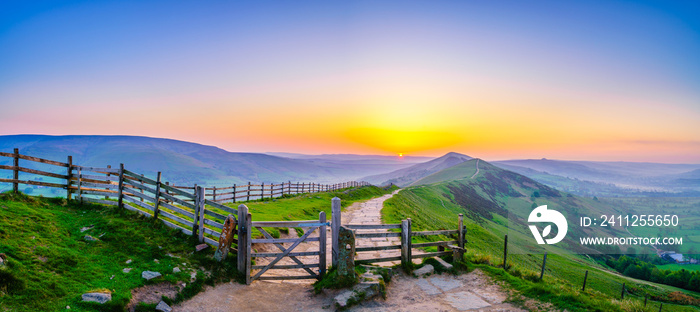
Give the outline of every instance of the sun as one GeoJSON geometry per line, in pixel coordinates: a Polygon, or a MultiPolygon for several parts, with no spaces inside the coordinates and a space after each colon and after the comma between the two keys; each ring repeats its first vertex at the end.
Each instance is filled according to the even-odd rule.
{"type": "Polygon", "coordinates": [[[398,154],[399,158],[403,158],[403,153],[400,153],[398,154]]]}

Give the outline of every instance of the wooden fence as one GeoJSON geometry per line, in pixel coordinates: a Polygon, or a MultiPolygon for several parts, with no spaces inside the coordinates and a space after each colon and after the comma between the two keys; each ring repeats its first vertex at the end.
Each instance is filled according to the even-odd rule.
{"type": "MultiPolygon", "coordinates": [[[[287,195],[333,191],[351,187],[357,187],[369,185],[370,183],[354,181],[332,184],[304,183],[287,181],[279,184],[253,184],[249,183],[240,185],[235,184],[227,187],[210,187],[206,189],[205,197],[217,203],[228,202],[233,203],[270,198],[277,198],[287,195]]],[[[173,185],[172,187],[184,190],[191,190],[195,189],[197,185],[191,186],[177,186],[173,185]]]]}
{"type": "MultiPolygon", "coordinates": [[[[159,219],[168,226],[179,230],[188,235],[198,235],[199,241],[218,246],[218,239],[228,214],[235,216],[240,215],[238,210],[219,203],[228,200],[237,201],[241,199],[252,200],[258,198],[278,197],[289,194],[328,191],[354,186],[365,186],[365,182],[347,182],[328,185],[312,183],[249,184],[239,187],[235,185],[230,188],[213,188],[208,192],[206,188],[200,186],[186,187],[179,187],[163,181],[160,171],[154,179],[124,168],[122,163],[119,168],[106,167],[102,168],[90,167],[73,164],[71,155],[67,157],[67,163],[23,155],[15,148],[13,153],[0,152],[0,157],[12,157],[12,165],[0,165],[0,170],[12,170],[12,179],[0,178],[0,183],[11,183],[13,192],[18,192],[20,184],[66,189],[66,199],[71,199],[75,194],[75,199],[80,201],[115,206],[137,212],[146,216],[159,219]],[[20,179],[20,172],[41,177],[48,177],[59,182],[47,182],[28,179],[20,179]],[[48,167],[50,171],[41,170],[20,166],[20,160],[29,161],[48,167]]],[[[246,229],[243,222],[239,228],[246,229]]],[[[237,245],[238,241],[234,238],[233,243],[237,245]]]]}

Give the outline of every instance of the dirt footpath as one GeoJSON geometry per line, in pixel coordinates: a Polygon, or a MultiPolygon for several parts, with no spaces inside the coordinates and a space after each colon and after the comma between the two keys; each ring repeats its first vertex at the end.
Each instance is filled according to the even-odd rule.
{"type": "MultiPolygon", "coordinates": [[[[377,298],[352,307],[348,311],[483,311],[526,311],[505,302],[507,294],[487,276],[478,270],[457,276],[447,274],[416,278],[401,273],[395,276],[388,286],[386,299],[377,298]]],[[[249,286],[233,283],[222,284],[208,289],[186,302],[174,307],[173,311],[334,311],[333,298],[340,292],[336,290],[327,290],[315,296],[310,285],[287,283],[273,283],[257,281],[249,286]]]]}

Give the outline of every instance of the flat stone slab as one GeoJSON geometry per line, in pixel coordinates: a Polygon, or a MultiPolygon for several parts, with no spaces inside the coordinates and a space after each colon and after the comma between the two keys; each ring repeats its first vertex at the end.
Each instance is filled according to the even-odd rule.
{"type": "Polygon", "coordinates": [[[424,279],[419,279],[415,281],[416,285],[418,285],[426,294],[431,295],[437,295],[443,293],[438,288],[431,284],[428,280],[424,279]]]}
{"type": "Polygon", "coordinates": [[[145,280],[150,280],[161,276],[161,273],[152,271],[143,271],[142,274],[142,278],[147,279],[145,280]]]}
{"type": "Polygon", "coordinates": [[[451,270],[453,267],[453,265],[448,263],[441,258],[437,257],[433,257],[441,266],[448,270],[451,270]]]}
{"type": "Polygon", "coordinates": [[[439,288],[444,292],[457,288],[462,286],[462,283],[460,281],[453,278],[447,278],[440,276],[436,276],[438,277],[433,277],[428,280],[433,284],[433,285],[438,287],[439,288]]]}
{"type": "Polygon", "coordinates": [[[91,302],[96,302],[100,304],[104,304],[112,299],[112,297],[110,293],[86,293],[82,295],[82,301],[91,302]]]}
{"type": "Polygon", "coordinates": [[[160,301],[156,307],[155,310],[161,312],[171,312],[172,310],[172,308],[163,301],[160,301]]]}
{"type": "Polygon", "coordinates": [[[431,274],[434,272],[434,268],[432,265],[428,264],[418,269],[413,272],[415,275],[420,276],[424,275],[431,274]]]}
{"type": "Polygon", "coordinates": [[[484,308],[490,306],[490,304],[474,294],[470,292],[466,291],[461,291],[463,292],[450,293],[445,296],[445,301],[458,311],[464,311],[484,308]]]}

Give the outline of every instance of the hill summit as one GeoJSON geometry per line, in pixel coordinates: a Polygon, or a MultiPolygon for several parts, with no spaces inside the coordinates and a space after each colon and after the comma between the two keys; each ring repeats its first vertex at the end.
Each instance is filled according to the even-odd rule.
{"type": "Polygon", "coordinates": [[[473,159],[472,157],[462,154],[454,152],[450,152],[440,157],[423,163],[417,164],[409,167],[396,170],[385,174],[373,175],[362,178],[362,180],[378,185],[386,185],[392,183],[401,187],[407,186],[423,178],[432,174],[459,164],[473,159]]]}

